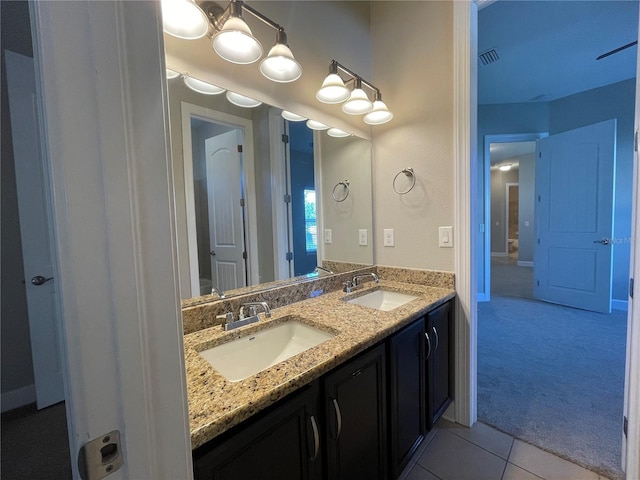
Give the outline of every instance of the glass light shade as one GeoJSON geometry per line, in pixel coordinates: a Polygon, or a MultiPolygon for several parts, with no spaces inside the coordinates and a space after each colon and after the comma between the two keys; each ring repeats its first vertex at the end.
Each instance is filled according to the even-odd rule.
{"type": "Polygon", "coordinates": [[[343,102],[350,96],[350,92],[339,75],[331,72],[324,80],[320,90],[316,93],[316,98],[323,103],[334,104],[343,102]]]}
{"type": "Polygon", "coordinates": [[[393,118],[393,114],[389,111],[385,103],[380,100],[376,100],[373,104],[373,108],[370,112],[365,115],[363,119],[365,123],[372,125],[377,125],[385,123],[389,121],[393,118]]]}
{"type": "Polygon", "coordinates": [[[329,128],[326,133],[330,136],[339,138],[351,136],[351,134],[340,129],[336,128],[329,128]]]}
{"type": "Polygon", "coordinates": [[[512,165],[511,164],[507,164],[505,165],[501,165],[499,168],[500,171],[509,171],[512,167],[512,165]]]}
{"type": "Polygon", "coordinates": [[[308,127],[313,130],[326,130],[330,127],[320,122],[309,119],[306,123],[307,127],[308,127]]]}
{"type": "Polygon", "coordinates": [[[168,68],[166,68],[166,79],[170,79],[177,78],[179,75],[180,77],[180,72],[178,72],[172,69],[168,68]]]}
{"type": "Polygon", "coordinates": [[[275,82],[284,83],[295,81],[302,75],[302,69],[300,65],[295,59],[291,51],[287,45],[280,43],[276,43],[271,49],[267,57],[260,63],[260,70],[265,77],[275,82]]]}
{"type": "Polygon", "coordinates": [[[184,75],[183,80],[186,85],[191,89],[199,93],[207,95],[217,95],[225,92],[225,89],[204,81],[191,77],[187,75],[184,75]]]}
{"type": "Polygon", "coordinates": [[[240,107],[249,108],[253,108],[258,106],[262,104],[262,102],[231,91],[227,91],[226,96],[229,101],[233,104],[240,107]]]}
{"type": "Polygon", "coordinates": [[[351,93],[348,101],[343,104],[342,108],[343,112],[348,114],[355,115],[364,114],[369,112],[372,110],[373,106],[366,93],[360,88],[355,88],[351,93]]]}
{"type": "Polygon", "coordinates": [[[197,39],[203,37],[208,33],[209,25],[208,19],[204,12],[191,0],[162,0],[162,6],[163,28],[166,33],[184,39],[197,39]]]}
{"type": "Polygon", "coordinates": [[[292,112],[284,110],[283,110],[281,114],[284,119],[294,122],[304,121],[308,119],[307,118],[296,114],[292,112]]]}
{"type": "Polygon", "coordinates": [[[226,60],[238,64],[249,64],[255,62],[262,56],[263,50],[261,44],[252,34],[251,30],[241,17],[232,16],[227,19],[221,31],[214,36],[212,44],[216,53],[226,60]]]}

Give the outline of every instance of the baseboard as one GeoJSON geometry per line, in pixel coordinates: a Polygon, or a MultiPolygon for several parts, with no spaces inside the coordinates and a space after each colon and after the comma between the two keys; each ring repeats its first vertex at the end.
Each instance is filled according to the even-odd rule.
{"type": "Polygon", "coordinates": [[[517,261],[517,266],[524,267],[532,267],[534,266],[534,262],[532,261],[517,261]]]}
{"type": "Polygon", "coordinates": [[[477,296],[477,302],[486,302],[490,301],[489,296],[485,293],[478,293],[477,296]]]}
{"type": "Polygon", "coordinates": [[[508,253],[504,252],[491,252],[491,256],[494,257],[507,257],[508,255],[508,253]]]}
{"type": "Polygon", "coordinates": [[[35,385],[31,384],[21,388],[2,393],[0,397],[1,412],[12,410],[32,403],[36,402],[36,396],[35,385]]]}
{"type": "Polygon", "coordinates": [[[620,300],[612,299],[611,301],[611,305],[612,309],[624,311],[628,311],[628,301],[626,300],[620,300]]]}

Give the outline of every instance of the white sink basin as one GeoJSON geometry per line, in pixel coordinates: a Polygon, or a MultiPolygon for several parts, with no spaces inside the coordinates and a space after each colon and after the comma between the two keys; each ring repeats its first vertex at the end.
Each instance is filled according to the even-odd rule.
{"type": "Polygon", "coordinates": [[[236,382],[258,373],[297,354],[316,346],[333,337],[333,334],[294,320],[290,320],[274,326],[200,352],[201,356],[229,381],[236,382]]]}
{"type": "Polygon", "coordinates": [[[345,300],[349,303],[352,303],[367,307],[385,311],[389,311],[399,307],[419,297],[389,290],[379,289],[366,294],[345,300]]]}

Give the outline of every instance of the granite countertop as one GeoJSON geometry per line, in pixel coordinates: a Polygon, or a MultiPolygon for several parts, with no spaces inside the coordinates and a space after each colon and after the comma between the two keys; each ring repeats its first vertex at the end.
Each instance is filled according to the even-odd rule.
{"type": "Polygon", "coordinates": [[[197,448],[222,433],[373,345],[456,295],[454,289],[433,287],[380,280],[379,285],[368,281],[349,295],[339,290],[272,310],[272,318],[265,319],[262,313],[260,322],[234,330],[225,332],[220,325],[185,335],[184,340],[192,449],[197,448]],[[335,334],[331,339],[257,374],[237,382],[229,382],[211,366],[198,352],[292,318],[335,334]],[[383,311],[345,302],[343,298],[358,296],[381,287],[414,295],[418,298],[391,311],[383,311]]]}

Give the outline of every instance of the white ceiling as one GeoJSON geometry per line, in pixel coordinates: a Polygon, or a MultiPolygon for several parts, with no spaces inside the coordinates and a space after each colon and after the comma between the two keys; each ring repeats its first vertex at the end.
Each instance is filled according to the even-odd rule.
{"type": "Polygon", "coordinates": [[[478,20],[478,54],[494,47],[500,58],[497,62],[486,65],[478,62],[478,90],[479,104],[512,103],[552,100],[613,83],[635,77],[637,45],[601,60],[596,60],[597,56],[638,39],[638,1],[582,1],[578,0],[552,1],[500,0],[480,10],[478,20]]]}

